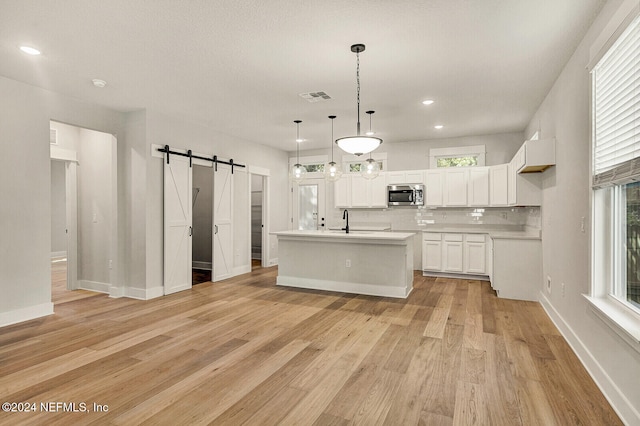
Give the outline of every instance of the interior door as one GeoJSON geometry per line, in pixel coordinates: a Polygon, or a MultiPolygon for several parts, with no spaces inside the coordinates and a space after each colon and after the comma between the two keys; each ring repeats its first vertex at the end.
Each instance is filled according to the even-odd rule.
{"type": "Polygon", "coordinates": [[[322,178],[314,181],[308,181],[294,185],[294,229],[301,230],[313,230],[324,229],[325,217],[325,182],[322,178]]]}
{"type": "Polygon", "coordinates": [[[171,154],[169,162],[164,161],[164,291],[165,295],[192,288],[192,170],[189,159],[171,154]]]}
{"type": "Polygon", "coordinates": [[[213,218],[214,223],[213,236],[213,275],[212,279],[214,282],[228,278],[232,276],[233,268],[233,225],[232,221],[233,217],[233,180],[230,166],[221,164],[217,164],[217,169],[214,173],[213,218]]]}

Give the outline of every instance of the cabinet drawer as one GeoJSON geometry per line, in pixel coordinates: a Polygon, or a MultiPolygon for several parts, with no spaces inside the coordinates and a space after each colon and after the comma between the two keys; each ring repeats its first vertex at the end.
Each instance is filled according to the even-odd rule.
{"type": "Polygon", "coordinates": [[[463,234],[444,234],[444,241],[458,242],[462,242],[463,240],[463,234]]]}
{"type": "Polygon", "coordinates": [[[441,233],[431,233],[423,232],[423,241],[441,241],[441,233]]]}
{"type": "Polygon", "coordinates": [[[479,242],[484,243],[485,241],[485,235],[483,234],[467,234],[466,237],[466,241],[469,242],[479,242]]]}

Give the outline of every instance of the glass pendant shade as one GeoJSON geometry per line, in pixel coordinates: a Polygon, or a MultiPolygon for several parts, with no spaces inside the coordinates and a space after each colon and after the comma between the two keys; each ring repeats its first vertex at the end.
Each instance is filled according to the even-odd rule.
{"type": "Polygon", "coordinates": [[[361,175],[366,179],[373,179],[379,176],[380,171],[379,164],[375,159],[369,158],[361,164],[360,171],[361,175]]]}
{"type": "Polygon", "coordinates": [[[306,175],[307,171],[305,167],[303,165],[299,164],[295,164],[291,169],[290,173],[290,177],[294,182],[299,183],[303,181],[306,175]]]}
{"type": "Polygon", "coordinates": [[[339,180],[342,175],[342,170],[341,165],[333,161],[324,164],[324,171],[325,179],[329,181],[335,182],[335,181],[339,180]]]}
{"type": "Polygon", "coordinates": [[[293,120],[296,125],[296,162],[291,168],[289,174],[290,179],[295,183],[299,183],[303,181],[306,175],[307,171],[305,167],[300,164],[299,157],[299,144],[301,140],[299,133],[299,124],[303,121],[299,120],[293,120]]]}
{"type": "Polygon", "coordinates": [[[337,139],[336,143],[340,148],[346,152],[357,156],[369,153],[376,149],[382,143],[382,139],[368,136],[351,136],[337,139]]]}

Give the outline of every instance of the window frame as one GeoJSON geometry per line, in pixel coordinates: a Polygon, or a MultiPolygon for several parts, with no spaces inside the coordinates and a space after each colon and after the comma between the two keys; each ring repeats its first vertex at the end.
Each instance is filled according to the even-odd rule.
{"type": "Polygon", "coordinates": [[[591,57],[588,68],[591,80],[590,105],[591,136],[590,171],[590,200],[592,216],[590,243],[591,266],[590,293],[584,295],[593,313],[599,318],[636,351],[640,353],[640,308],[627,301],[627,291],[621,296],[622,289],[626,287],[626,240],[627,224],[626,185],[638,179],[631,176],[627,179],[612,179],[596,179],[595,168],[596,134],[596,79],[593,73],[602,59],[605,58],[618,39],[640,15],[640,9],[637,2],[625,2],[596,40],[591,49],[591,57]]]}
{"type": "Polygon", "coordinates": [[[444,148],[431,148],[429,151],[429,165],[430,169],[443,169],[448,167],[438,167],[438,159],[445,158],[456,158],[477,156],[477,164],[470,166],[459,166],[462,167],[482,167],[486,165],[486,145],[475,145],[473,146],[450,147],[444,148]]]}

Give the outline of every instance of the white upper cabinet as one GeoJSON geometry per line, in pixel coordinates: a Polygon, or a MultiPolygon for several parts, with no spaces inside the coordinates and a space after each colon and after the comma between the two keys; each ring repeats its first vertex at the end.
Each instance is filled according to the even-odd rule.
{"type": "Polygon", "coordinates": [[[334,204],[336,208],[346,208],[351,207],[351,176],[346,176],[344,175],[334,183],[334,204]]]}
{"type": "Polygon", "coordinates": [[[474,167],[469,169],[468,174],[468,206],[485,206],[489,205],[489,167],[474,167]]]}
{"type": "Polygon", "coordinates": [[[413,171],[390,171],[386,173],[387,183],[389,185],[419,184],[424,184],[425,179],[423,170],[415,170],[413,171]]]}
{"type": "Polygon", "coordinates": [[[444,189],[444,206],[467,206],[467,188],[468,170],[461,168],[449,168],[445,170],[444,189]]]}
{"type": "Polygon", "coordinates": [[[386,183],[384,174],[381,173],[377,178],[370,180],[363,178],[360,174],[344,175],[334,183],[334,204],[335,208],[387,208],[387,202],[386,183]]]}
{"type": "Polygon", "coordinates": [[[489,170],[490,178],[490,193],[489,206],[508,206],[508,191],[509,169],[509,164],[500,164],[502,165],[490,166],[489,170]]]}
{"type": "Polygon", "coordinates": [[[543,172],[548,168],[556,164],[555,151],[555,138],[549,138],[551,139],[529,140],[524,143],[514,158],[517,158],[515,165],[517,173],[528,173],[543,172]]]}
{"type": "Polygon", "coordinates": [[[443,182],[444,174],[442,170],[436,169],[430,169],[425,172],[425,190],[426,194],[425,199],[425,206],[443,206],[443,182]]]}

